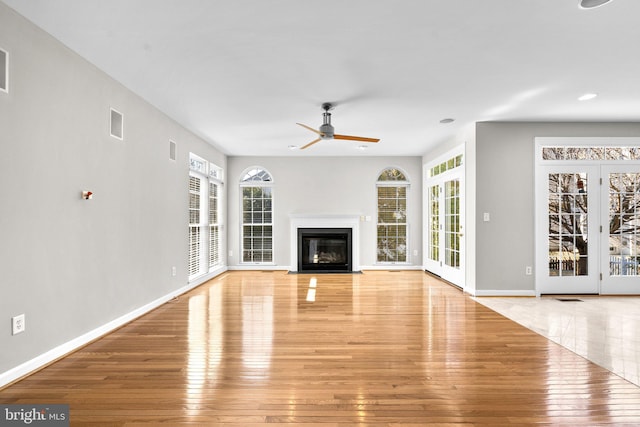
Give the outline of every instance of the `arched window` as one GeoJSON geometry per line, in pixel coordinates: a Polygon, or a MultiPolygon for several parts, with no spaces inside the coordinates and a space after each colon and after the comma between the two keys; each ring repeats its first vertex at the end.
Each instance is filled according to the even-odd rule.
{"type": "Polygon", "coordinates": [[[271,174],[265,169],[261,167],[252,167],[243,172],[240,182],[242,197],[241,222],[242,226],[242,262],[253,263],[273,263],[273,203],[272,186],[273,180],[271,174]]]}
{"type": "Polygon", "coordinates": [[[407,255],[408,247],[407,204],[407,190],[409,186],[409,182],[404,173],[396,168],[387,168],[381,172],[377,180],[377,200],[378,204],[377,215],[377,262],[390,263],[403,263],[408,261],[407,255]]]}

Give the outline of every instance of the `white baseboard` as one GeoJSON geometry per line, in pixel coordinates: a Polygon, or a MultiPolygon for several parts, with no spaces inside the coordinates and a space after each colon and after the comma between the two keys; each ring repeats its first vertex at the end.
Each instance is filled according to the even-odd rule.
{"type": "Polygon", "coordinates": [[[401,264],[387,264],[389,265],[381,264],[383,265],[360,266],[361,271],[369,270],[378,271],[401,270],[422,270],[422,266],[417,265],[401,264]]]}
{"type": "MultiPolygon", "coordinates": [[[[250,264],[246,265],[240,265],[228,266],[228,270],[242,271],[263,270],[272,270],[277,271],[281,270],[286,271],[292,271],[290,266],[274,265],[255,265],[250,264]]],[[[390,264],[388,265],[361,266],[357,271],[372,270],[377,270],[381,271],[392,270],[423,270],[422,266],[405,264],[390,264]]]]}
{"type": "Polygon", "coordinates": [[[96,339],[109,333],[158,307],[174,298],[191,290],[226,270],[226,268],[222,268],[220,272],[216,274],[211,273],[201,277],[185,286],[178,289],[103,325],[71,340],[9,370],[0,374],[0,388],[43,367],[59,358],[64,356],[80,348],[96,339]]]}
{"type": "Polygon", "coordinates": [[[244,271],[256,271],[260,270],[273,271],[280,271],[278,270],[286,271],[290,271],[290,266],[275,265],[253,264],[248,264],[246,265],[236,265],[227,267],[229,270],[244,271]]]}
{"type": "Polygon", "coordinates": [[[209,280],[210,280],[227,271],[229,269],[225,266],[215,269],[208,273],[201,276],[197,277],[191,281],[190,281],[188,286],[190,289],[197,286],[202,284],[209,280]]]}
{"type": "Polygon", "coordinates": [[[477,290],[477,289],[473,292],[473,296],[478,297],[537,297],[535,290],[477,290]]]}

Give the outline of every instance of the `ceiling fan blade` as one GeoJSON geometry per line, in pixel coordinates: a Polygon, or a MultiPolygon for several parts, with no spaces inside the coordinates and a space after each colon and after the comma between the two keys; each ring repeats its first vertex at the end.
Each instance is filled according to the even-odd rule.
{"type": "Polygon", "coordinates": [[[307,129],[312,131],[312,132],[316,133],[321,136],[325,136],[323,135],[325,134],[311,127],[300,123],[295,123],[307,129]]]}
{"type": "Polygon", "coordinates": [[[334,134],[334,139],[349,140],[365,142],[369,142],[376,143],[380,141],[380,139],[374,138],[361,137],[357,136],[342,135],[334,134]]]}
{"type": "Polygon", "coordinates": [[[300,149],[304,149],[307,148],[312,145],[320,141],[323,138],[318,138],[313,141],[301,147],[300,149]]]}

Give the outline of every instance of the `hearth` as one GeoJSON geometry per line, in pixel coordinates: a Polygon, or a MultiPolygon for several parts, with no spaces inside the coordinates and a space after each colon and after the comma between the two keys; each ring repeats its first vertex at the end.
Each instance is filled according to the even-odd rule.
{"type": "Polygon", "coordinates": [[[352,228],[298,228],[298,272],[323,272],[327,273],[338,272],[352,272],[352,228]]]}

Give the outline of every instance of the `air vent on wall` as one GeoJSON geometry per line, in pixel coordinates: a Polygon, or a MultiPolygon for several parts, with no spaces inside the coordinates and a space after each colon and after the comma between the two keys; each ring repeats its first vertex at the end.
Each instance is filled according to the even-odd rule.
{"type": "Polygon", "coordinates": [[[119,112],[111,108],[110,113],[110,132],[111,136],[121,140],[123,139],[123,115],[119,112]]]}
{"type": "Polygon", "coordinates": [[[9,69],[8,65],[9,61],[8,56],[8,52],[4,51],[5,50],[0,49],[0,91],[4,92],[8,92],[8,77],[9,69]]]}
{"type": "Polygon", "coordinates": [[[169,156],[170,160],[175,161],[177,157],[177,145],[175,141],[169,140],[169,156]]]}

